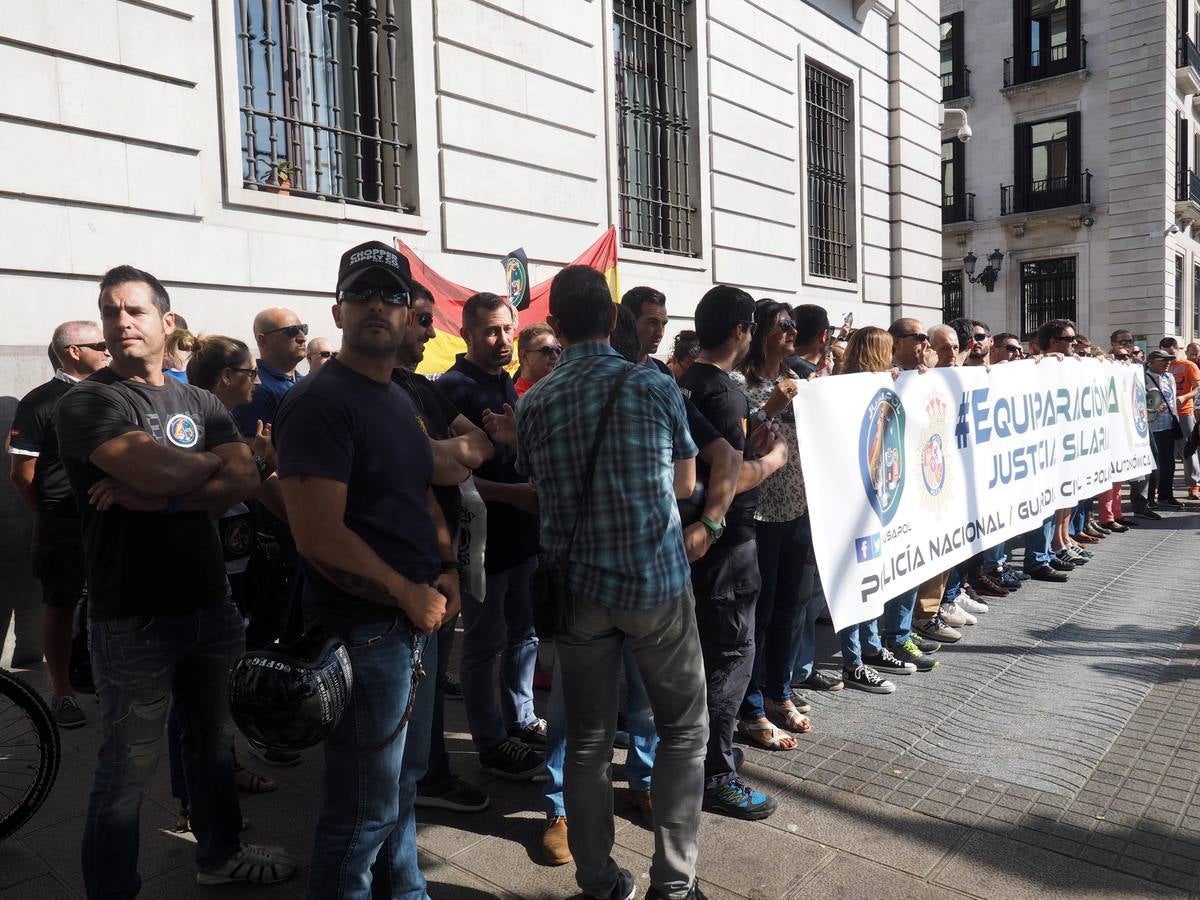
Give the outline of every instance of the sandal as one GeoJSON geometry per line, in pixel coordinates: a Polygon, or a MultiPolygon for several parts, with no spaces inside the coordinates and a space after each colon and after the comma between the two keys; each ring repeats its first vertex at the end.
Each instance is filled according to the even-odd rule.
{"type": "Polygon", "coordinates": [[[259,794],[273,792],[278,788],[278,782],[268,776],[257,773],[238,765],[234,771],[236,787],[242,791],[253,794],[259,794]]]}
{"type": "Polygon", "coordinates": [[[771,751],[787,751],[796,749],[797,745],[794,738],[769,722],[758,722],[739,720],[737,724],[738,733],[755,745],[763,749],[771,751]],[[792,746],[783,746],[790,742],[792,746]]]}
{"type": "Polygon", "coordinates": [[[809,717],[800,713],[791,700],[779,701],[774,701],[767,699],[764,703],[767,714],[783,728],[790,732],[803,734],[812,731],[812,724],[809,717]]]}

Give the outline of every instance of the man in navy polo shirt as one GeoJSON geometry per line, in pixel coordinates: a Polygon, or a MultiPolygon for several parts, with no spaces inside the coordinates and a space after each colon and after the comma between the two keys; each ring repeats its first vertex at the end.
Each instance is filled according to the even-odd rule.
{"type": "Polygon", "coordinates": [[[255,316],[253,327],[259,354],[256,364],[260,383],[255,386],[250,403],[234,409],[232,414],[242,434],[247,437],[254,437],[259,421],[270,427],[282,397],[297,383],[296,366],[306,358],[308,325],[301,322],[295,311],[280,307],[264,309],[255,316]]]}

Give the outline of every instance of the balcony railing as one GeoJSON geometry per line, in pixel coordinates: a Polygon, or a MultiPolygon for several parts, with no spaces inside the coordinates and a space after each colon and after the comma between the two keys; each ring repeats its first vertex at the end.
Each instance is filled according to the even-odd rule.
{"type": "Polygon", "coordinates": [[[950,224],[966,222],[971,222],[975,221],[974,209],[975,193],[965,193],[954,195],[943,195],[942,216],[943,224],[950,224]]]}
{"type": "Polygon", "coordinates": [[[941,75],[941,81],[943,97],[943,102],[970,96],[971,92],[970,83],[971,68],[964,66],[951,72],[941,75]]]}
{"type": "Polygon", "coordinates": [[[1200,76],[1200,50],[1187,34],[1179,34],[1177,38],[1177,44],[1176,65],[1178,69],[1189,65],[1200,76]]]}
{"type": "Polygon", "coordinates": [[[1083,173],[1033,181],[1023,186],[1011,185],[1001,187],[1001,215],[1025,213],[1091,203],[1091,173],[1086,169],[1083,173]]]}
{"type": "Polygon", "coordinates": [[[1086,69],[1087,63],[1086,55],[1087,47],[1087,39],[1081,36],[1077,47],[1069,43],[1050,46],[1047,50],[1038,49],[1030,50],[1022,57],[1011,57],[1004,60],[1003,86],[1007,88],[1060,74],[1086,69]]]}
{"type": "Polygon", "coordinates": [[[1200,176],[1193,169],[1179,172],[1177,180],[1176,200],[1180,202],[1190,202],[1200,207],[1200,176]]]}

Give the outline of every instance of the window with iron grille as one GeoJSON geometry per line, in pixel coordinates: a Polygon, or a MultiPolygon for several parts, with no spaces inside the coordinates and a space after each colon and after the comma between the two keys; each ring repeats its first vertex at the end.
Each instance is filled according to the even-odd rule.
{"type": "Polygon", "coordinates": [[[621,239],[624,246],[683,255],[698,255],[699,245],[697,208],[698,150],[693,124],[695,61],[690,37],[693,12],[692,0],[614,0],[613,35],[621,239]]]}
{"type": "Polygon", "coordinates": [[[1200,341],[1200,263],[1196,263],[1193,268],[1193,340],[1200,341]]]}
{"type": "Polygon", "coordinates": [[[1184,258],[1180,255],[1175,256],[1175,293],[1174,326],[1177,334],[1182,331],[1184,299],[1184,258]]]}
{"type": "Polygon", "coordinates": [[[1021,307],[1022,339],[1027,340],[1035,335],[1040,326],[1054,319],[1065,319],[1076,320],[1076,257],[1064,257],[1025,262],[1021,264],[1021,307]]]}
{"type": "Polygon", "coordinates": [[[408,166],[412,128],[411,39],[407,0],[344,0],[341,4],[316,0],[236,0],[238,20],[238,63],[243,184],[248,188],[416,212],[415,166],[408,166]]]}
{"type": "Polygon", "coordinates": [[[809,272],[813,275],[848,281],[854,281],[851,172],[853,161],[851,138],[852,82],[810,62],[806,67],[806,86],[808,225],[809,272]]]}
{"type": "Polygon", "coordinates": [[[964,317],[963,288],[963,270],[944,270],[942,284],[942,322],[949,322],[964,317]]]}

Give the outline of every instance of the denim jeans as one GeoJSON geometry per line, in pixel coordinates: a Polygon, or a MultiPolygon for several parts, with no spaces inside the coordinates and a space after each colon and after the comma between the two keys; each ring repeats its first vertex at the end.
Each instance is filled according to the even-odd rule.
{"type": "Polygon", "coordinates": [[[506,740],[510,731],[518,731],[535,721],[532,684],[538,644],[532,621],[531,578],[537,564],[535,557],[506,570],[487,573],[486,596],[482,603],[468,595],[463,595],[462,612],[464,631],[460,664],[460,678],[469,728],[477,749],[482,752],[496,748],[506,740]],[[495,670],[497,658],[501,661],[498,683],[495,670]]]}
{"type": "MultiPolygon", "coordinates": [[[[658,741],[652,709],[628,641],[623,649],[623,666],[626,682],[626,724],[630,742],[625,765],[625,773],[630,788],[634,790],[649,790],[658,741]]],[[[561,671],[555,655],[554,673],[547,714],[548,725],[547,730],[546,763],[548,778],[544,786],[545,808],[548,816],[566,816],[566,811],[563,793],[563,774],[566,752],[566,715],[563,696],[561,671]]]]}
{"type": "Polygon", "coordinates": [[[765,718],[764,699],[780,702],[790,696],[796,621],[809,597],[802,595],[801,586],[810,543],[802,525],[808,522],[805,516],[788,523],[757,523],[758,565],[761,583],[755,607],[755,655],[751,677],[738,713],[740,719],[750,721],[765,718]]]}
{"type": "Polygon", "coordinates": [[[214,869],[225,863],[238,849],[241,821],[230,750],[233,732],[226,699],[226,683],[230,667],[245,645],[242,618],[232,601],[224,599],[200,610],[181,614],[129,617],[89,622],[92,665],[101,711],[103,740],[98,755],[93,788],[86,817],[81,852],[84,883],[89,900],[135,897],[141,886],[138,866],[140,806],[159,762],[166,716],[173,696],[179,722],[183,765],[197,846],[196,859],[200,869],[214,869]]]}
{"type": "Polygon", "coordinates": [[[981,557],[981,570],[986,574],[990,574],[1003,567],[1007,563],[1006,544],[1002,542],[982,552],[981,557]]]}
{"type": "Polygon", "coordinates": [[[1023,569],[1027,572],[1031,572],[1043,565],[1048,565],[1053,555],[1051,548],[1055,520],[1053,515],[1043,521],[1042,526],[1031,529],[1025,536],[1025,549],[1023,569]]]}
{"type": "Polygon", "coordinates": [[[1078,502],[1072,514],[1068,527],[1068,532],[1071,537],[1077,535],[1085,529],[1092,509],[1092,499],[1089,498],[1078,502]]]}
{"type": "Polygon", "coordinates": [[[863,650],[865,646],[871,655],[878,655],[882,650],[882,644],[880,638],[878,618],[852,626],[837,633],[841,641],[843,665],[852,668],[863,664],[863,650]]]}
{"type": "Polygon", "coordinates": [[[960,566],[956,566],[948,571],[946,584],[943,599],[943,603],[954,603],[962,589],[962,571],[960,566]]]}
{"type": "Polygon", "coordinates": [[[792,641],[792,657],[789,668],[788,684],[803,682],[812,675],[815,667],[816,645],[816,622],[826,604],[822,581],[811,546],[811,521],[806,515],[804,521],[809,544],[808,556],[800,582],[801,605],[796,616],[792,641]]]}
{"type": "Polygon", "coordinates": [[[611,769],[618,697],[616,687],[624,648],[628,648],[641,675],[661,740],[655,759],[651,790],[654,813],[655,848],[649,880],[663,898],[684,899],[694,883],[708,724],[705,700],[705,681],[691,589],[685,591],[659,607],[642,610],[616,610],[576,597],[572,627],[555,641],[567,720],[565,797],[569,820],[568,841],[576,864],[578,885],[587,895],[609,897],[618,877],[618,867],[611,855],[614,839],[611,769]]]}
{"type": "Polygon", "coordinates": [[[912,631],[912,624],[918,593],[915,588],[887,601],[885,605],[884,612],[880,619],[881,634],[885,644],[901,643],[909,637],[912,631]]]}
{"type": "Polygon", "coordinates": [[[436,650],[437,660],[436,669],[431,669],[429,661],[425,661],[425,668],[433,682],[433,699],[431,719],[429,756],[425,774],[417,787],[438,790],[448,785],[453,777],[444,734],[444,704],[445,700],[443,686],[452,652],[457,617],[438,630],[436,641],[430,641],[430,650],[436,650]]]}
{"type": "MultiPolygon", "coordinates": [[[[418,868],[414,811],[415,782],[424,772],[428,756],[434,678],[424,678],[407,725],[401,725],[411,694],[413,658],[412,630],[399,614],[390,620],[338,629],[350,655],[353,681],[349,705],[337,726],[324,743],[323,801],[315,831],[307,895],[314,900],[361,900],[380,895],[397,900],[427,900],[425,881],[418,868]]],[[[419,634],[417,645],[427,652],[421,663],[436,671],[436,643],[419,634]]]]}

